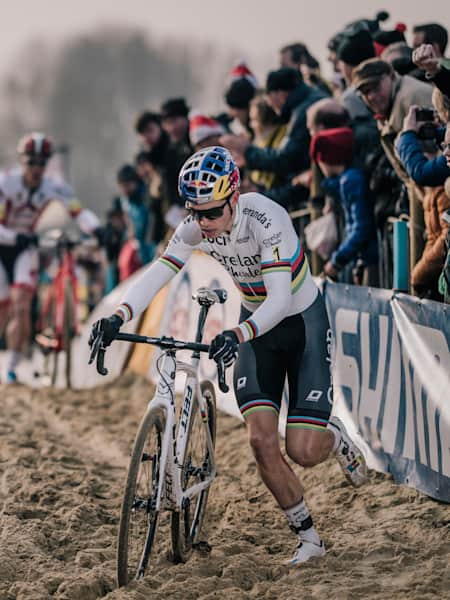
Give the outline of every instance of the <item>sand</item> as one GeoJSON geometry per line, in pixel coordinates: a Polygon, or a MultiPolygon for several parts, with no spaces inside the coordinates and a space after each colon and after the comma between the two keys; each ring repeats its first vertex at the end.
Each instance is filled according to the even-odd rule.
{"type": "Polygon", "coordinates": [[[144,581],[115,589],[115,553],[119,508],[130,448],[149,393],[149,383],[127,375],[114,384],[88,391],[35,390],[22,386],[0,387],[0,600],[92,600],[105,597],[109,600],[180,599],[255,599],[282,600],[318,598],[337,599],[396,599],[421,600],[450,598],[450,506],[432,500],[411,489],[394,485],[389,477],[371,471],[369,484],[358,491],[350,488],[334,460],[307,471],[298,470],[306,486],[308,504],[327,547],[326,556],[294,569],[285,565],[296,543],[273,499],[260,482],[241,422],[221,414],[218,426],[217,455],[219,475],[212,488],[204,538],[213,547],[210,554],[195,552],[188,563],[175,565],[168,559],[167,519],[163,517],[157,540],[159,549],[144,581]]]}

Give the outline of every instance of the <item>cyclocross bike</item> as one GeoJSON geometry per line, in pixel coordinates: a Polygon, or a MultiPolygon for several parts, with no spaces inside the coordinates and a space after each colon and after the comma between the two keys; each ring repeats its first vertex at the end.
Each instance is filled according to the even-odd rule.
{"type": "Polygon", "coordinates": [[[39,249],[54,251],[57,262],[57,270],[50,283],[38,318],[36,340],[45,357],[44,363],[43,376],[51,385],[55,385],[58,372],[58,362],[61,352],[65,352],[64,384],[67,388],[71,387],[72,340],[79,332],[76,260],[74,254],[74,248],[83,244],[92,247],[92,239],[88,237],[84,239],[81,234],[75,236],[67,233],[61,229],[53,229],[39,236],[39,249]]]}
{"type": "MultiPolygon", "coordinates": [[[[200,288],[193,296],[200,306],[195,343],[181,341],[165,336],[159,338],[121,333],[115,339],[128,342],[152,344],[161,348],[162,352],[156,362],[159,379],[154,398],[149,402],[136,436],[129,466],[121,512],[118,538],[117,567],[118,586],[123,586],[144,576],[153,549],[155,555],[155,535],[162,511],[169,511],[173,562],[185,562],[195,546],[208,550],[209,546],[199,540],[210,486],[216,475],[214,452],[216,432],[216,407],[214,385],[209,381],[199,382],[198,373],[201,352],[208,352],[209,346],[201,343],[206,319],[210,307],[217,302],[224,303],[228,294],[222,289],[200,288]],[[183,400],[180,409],[176,410],[175,378],[177,370],[186,373],[183,400]],[[175,359],[178,350],[192,350],[191,362],[185,362],[175,359]]],[[[89,364],[95,360],[98,372],[103,375],[107,374],[104,364],[105,349],[101,334],[93,342],[89,364]]],[[[217,366],[219,387],[224,392],[228,392],[223,362],[217,366]]]]}

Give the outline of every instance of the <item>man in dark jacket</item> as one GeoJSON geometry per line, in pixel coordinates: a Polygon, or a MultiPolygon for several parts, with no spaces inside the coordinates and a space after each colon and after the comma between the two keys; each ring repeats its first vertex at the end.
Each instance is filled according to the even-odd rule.
{"type": "Polygon", "coordinates": [[[449,61],[438,56],[432,44],[423,44],[414,50],[412,58],[416,66],[425,71],[425,78],[435,84],[438,89],[446,96],[450,98],[450,74],[449,61]]]}
{"type": "Polygon", "coordinates": [[[170,142],[168,146],[164,164],[164,176],[163,176],[165,192],[170,206],[181,204],[178,194],[178,174],[181,167],[185,161],[192,153],[192,149],[189,139],[189,121],[188,117],[189,109],[184,98],[173,98],[165,101],[161,107],[161,116],[162,126],[169,136],[170,142]]]}
{"type": "Polygon", "coordinates": [[[299,191],[299,187],[295,188],[289,183],[293,176],[309,168],[309,149],[310,137],[306,124],[306,110],[315,102],[325,97],[323,93],[305,84],[300,71],[287,67],[268,73],[266,86],[269,102],[274,111],[278,114],[283,122],[288,124],[286,139],[280,149],[264,148],[259,148],[254,145],[244,136],[225,135],[220,139],[221,144],[229,148],[234,155],[242,158],[241,163],[246,165],[250,170],[256,170],[273,172],[284,182],[282,187],[273,189],[265,193],[275,201],[285,206],[291,205],[299,191]]]}

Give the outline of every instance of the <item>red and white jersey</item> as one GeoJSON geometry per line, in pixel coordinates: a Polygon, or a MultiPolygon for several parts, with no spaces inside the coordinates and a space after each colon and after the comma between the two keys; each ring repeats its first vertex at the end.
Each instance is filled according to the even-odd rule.
{"type": "Polygon", "coordinates": [[[76,198],[73,188],[66,183],[45,176],[37,189],[31,190],[25,185],[21,169],[4,173],[0,175],[0,243],[11,244],[15,239],[15,234],[32,232],[37,219],[50,201],[55,200],[61,200],[75,218],[82,208],[76,198]]]}

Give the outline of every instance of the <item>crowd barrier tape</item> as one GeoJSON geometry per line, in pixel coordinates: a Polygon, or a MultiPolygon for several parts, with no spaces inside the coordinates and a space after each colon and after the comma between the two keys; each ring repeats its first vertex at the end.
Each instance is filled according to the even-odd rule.
{"type": "Polygon", "coordinates": [[[363,441],[369,466],[379,471],[391,473],[396,482],[408,485],[442,501],[450,502],[450,331],[449,320],[450,306],[432,301],[425,301],[402,294],[395,294],[391,291],[326,283],[324,293],[335,342],[334,362],[335,410],[344,420],[352,435],[358,433],[363,441]]]}

